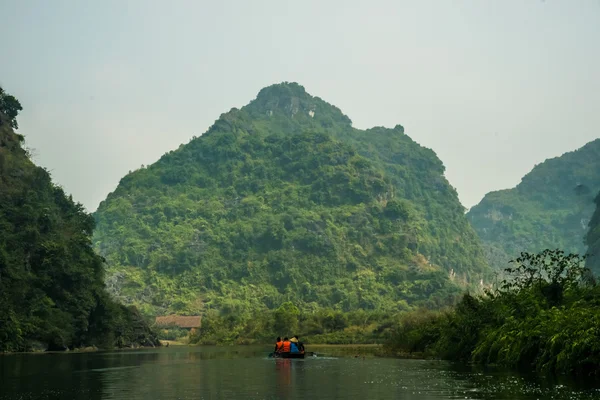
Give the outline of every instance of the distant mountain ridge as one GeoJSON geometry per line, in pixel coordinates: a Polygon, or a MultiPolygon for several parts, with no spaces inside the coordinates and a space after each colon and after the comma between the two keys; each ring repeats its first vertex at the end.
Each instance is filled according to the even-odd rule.
{"type": "Polygon", "coordinates": [[[397,310],[420,304],[446,304],[466,284],[476,284],[489,272],[477,236],[468,223],[456,193],[444,177],[444,167],[433,151],[414,143],[399,125],[392,129],[375,128],[364,131],[353,128],[351,120],[336,107],[308,93],[297,83],[283,83],[262,89],[255,100],[239,110],[235,108],[222,115],[206,133],[162,157],[158,162],[125,176],[95,213],[97,225],[93,243],[109,264],[108,287],[119,300],[142,307],[148,314],[175,313],[192,315],[213,308],[242,315],[264,308],[274,308],[289,300],[303,308],[330,307],[346,310],[363,309],[397,310]]]}
{"type": "Polygon", "coordinates": [[[585,237],[594,208],[593,199],[600,190],[600,139],[596,139],[580,148],[536,165],[515,188],[487,193],[483,200],[469,211],[467,217],[486,246],[486,256],[491,266],[503,267],[508,260],[516,258],[521,251],[537,252],[547,248],[559,248],[565,251],[585,254],[586,250],[585,237]]]}

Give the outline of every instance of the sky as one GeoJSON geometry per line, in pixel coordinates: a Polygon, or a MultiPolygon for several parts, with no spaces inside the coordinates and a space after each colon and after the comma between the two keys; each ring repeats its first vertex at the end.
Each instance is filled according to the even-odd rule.
{"type": "Polygon", "coordinates": [[[358,128],[403,125],[406,133],[420,144],[433,149],[446,166],[446,175],[465,207],[474,206],[487,192],[515,186],[533,166],[600,137],[600,0],[464,0],[318,1],[256,0],[191,1],[113,0],[91,1],[67,0],[0,0],[0,29],[1,45],[0,85],[20,100],[24,109],[17,120],[36,161],[50,171],[55,181],[92,212],[127,172],[155,162],[163,154],[205,132],[223,112],[249,103],[264,86],[285,81],[299,82],[310,93],[338,106],[358,128]]]}

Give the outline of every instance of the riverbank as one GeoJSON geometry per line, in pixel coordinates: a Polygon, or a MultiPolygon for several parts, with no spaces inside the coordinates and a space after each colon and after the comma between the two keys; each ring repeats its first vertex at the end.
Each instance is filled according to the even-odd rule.
{"type": "Polygon", "coordinates": [[[78,348],[73,349],[69,349],[62,351],[50,351],[42,349],[38,349],[29,351],[13,352],[6,351],[0,352],[0,356],[3,355],[26,354],[51,354],[74,353],[87,353],[100,351],[101,350],[94,346],[78,348]]]}
{"type": "Polygon", "coordinates": [[[182,339],[180,340],[160,340],[161,344],[166,347],[173,346],[188,346],[190,345],[187,340],[182,339]]]}
{"type": "Polygon", "coordinates": [[[425,356],[483,365],[495,365],[531,372],[584,376],[600,376],[600,347],[597,342],[600,329],[600,286],[583,266],[583,258],[576,255],[566,255],[562,252],[547,250],[537,255],[524,253],[516,262],[516,267],[505,270],[511,277],[501,283],[498,289],[477,297],[466,294],[454,308],[444,312],[424,311],[409,313],[403,316],[386,347],[388,354],[405,353],[420,353],[425,356]]]}
{"type": "Polygon", "coordinates": [[[319,355],[321,354],[339,357],[363,357],[367,356],[372,357],[379,357],[382,353],[382,345],[378,344],[359,344],[349,345],[327,344],[305,344],[306,351],[317,353],[319,355]]]}
{"type": "MultiPolygon", "coordinates": [[[[134,346],[124,347],[102,348],[99,348],[95,346],[91,346],[71,349],[67,349],[60,351],[54,350],[36,349],[28,351],[6,351],[0,352],[0,356],[5,355],[28,354],[32,355],[39,354],[66,354],[71,353],[75,354],[88,353],[100,352],[113,351],[126,351],[146,349],[156,348],[160,348],[162,345],[152,346],[143,346],[138,345],[134,346]]],[[[188,345],[184,343],[179,344],[177,345],[188,345]]]]}

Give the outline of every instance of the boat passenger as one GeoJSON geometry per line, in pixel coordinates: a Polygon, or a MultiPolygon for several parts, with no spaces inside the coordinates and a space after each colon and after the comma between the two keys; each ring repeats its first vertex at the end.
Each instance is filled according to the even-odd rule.
{"type": "Polygon", "coordinates": [[[291,343],[287,337],[285,337],[282,343],[282,348],[280,352],[285,353],[289,353],[291,350],[291,343]]]}
{"type": "Polygon", "coordinates": [[[295,336],[290,339],[291,346],[290,344],[290,352],[293,353],[299,353],[298,341],[295,336]]]}
{"type": "Polygon", "coordinates": [[[283,344],[281,337],[277,337],[276,341],[275,350],[274,352],[277,353],[281,352],[283,344]]]}
{"type": "Polygon", "coordinates": [[[304,345],[301,341],[300,343],[298,336],[293,336],[295,337],[291,340],[295,339],[299,352],[304,353],[305,350],[304,345]]]}

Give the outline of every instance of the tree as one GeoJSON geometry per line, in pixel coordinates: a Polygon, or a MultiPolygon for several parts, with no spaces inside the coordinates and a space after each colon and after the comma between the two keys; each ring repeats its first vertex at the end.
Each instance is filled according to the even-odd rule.
{"type": "Polygon", "coordinates": [[[298,328],[298,317],[300,313],[298,308],[290,302],[285,302],[275,311],[274,316],[274,327],[276,332],[280,332],[282,333],[287,332],[290,334],[295,333],[298,328]]]}
{"type": "Polygon", "coordinates": [[[9,118],[10,124],[13,129],[18,129],[18,124],[16,118],[18,114],[22,109],[20,102],[13,96],[5,92],[1,86],[0,89],[0,112],[5,114],[9,118]]]}
{"type": "Polygon", "coordinates": [[[91,246],[94,218],[52,181],[47,171],[33,164],[20,144],[21,136],[16,134],[10,126],[16,126],[15,118],[21,108],[19,102],[0,88],[0,108],[3,123],[5,112],[11,121],[0,126],[0,262],[0,352],[29,350],[42,344],[47,350],[59,350],[93,345],[101,347],[126,346],[133,344],[160,345],[142,317],[134,308],[127,308],[114,302],[104,290],[104,271],[103,258],[96,254],[91,246]]]}

